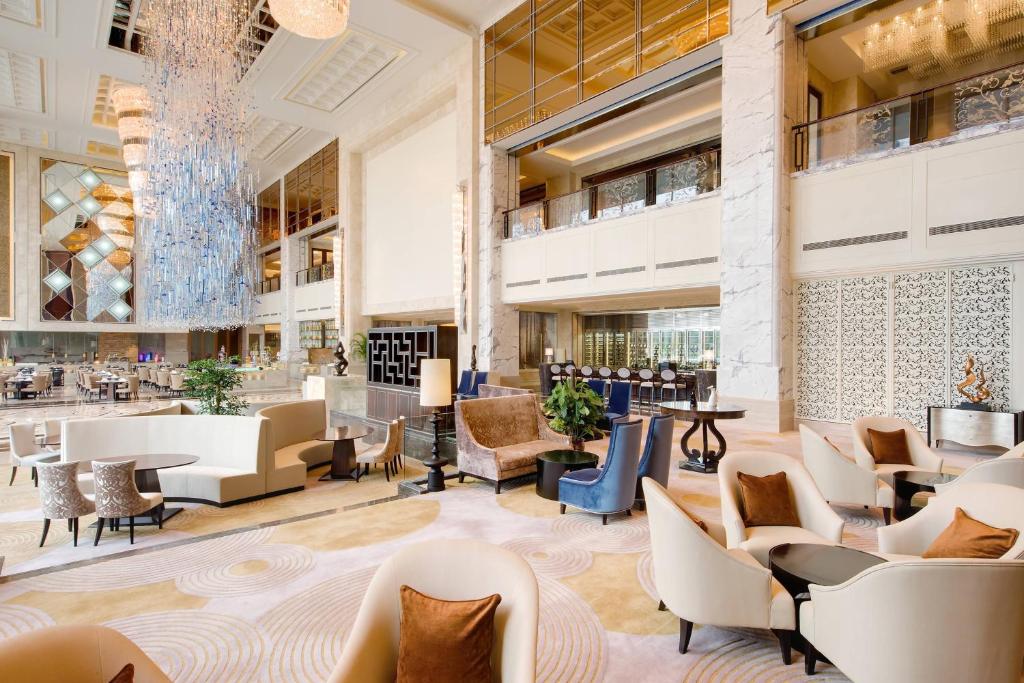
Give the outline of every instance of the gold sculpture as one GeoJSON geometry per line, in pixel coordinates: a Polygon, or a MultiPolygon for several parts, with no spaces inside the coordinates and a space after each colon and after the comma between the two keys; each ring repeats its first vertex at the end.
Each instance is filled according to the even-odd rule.
{"type": "Polygon", "coordinates": [[[972,403],[977,404],[991,397],[991,393],[988,389],[983,364],[977,361],[978,369],[978,373],[973,372],[976,362],[972,355],[968,355],[964,368],[965,375],[965,379],[956,385],[958,392],[972,403]],[[976,385],[972,393],[969,388],[976,385]]]}

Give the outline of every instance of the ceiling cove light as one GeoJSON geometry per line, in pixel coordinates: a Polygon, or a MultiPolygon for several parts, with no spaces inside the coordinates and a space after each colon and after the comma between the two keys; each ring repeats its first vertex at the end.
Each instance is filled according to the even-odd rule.
{"type": "Polygon", "coordinates": [[[151,121],[145,159],[147,205],[136,225],[137,289],[136,308],[145,326],[197,329],[222,329],[248,325],[253,318],[258,246],[254,224],[255,186],[247,155],[252,104],[241,84],[243,69],[238,48],[243,31],[251,31],[248,0],[148,0],[149,31],[143,48],[146,61],[145,87],[149,97],[151,121]]]}
{"type": "Polygon", "coordinates": [[[323,40],[340,36],[347,28],[349,13],[349,0],[270,0],[269,5],[270,12],[279,25],[291,32],[304,37],[323,40]]]}

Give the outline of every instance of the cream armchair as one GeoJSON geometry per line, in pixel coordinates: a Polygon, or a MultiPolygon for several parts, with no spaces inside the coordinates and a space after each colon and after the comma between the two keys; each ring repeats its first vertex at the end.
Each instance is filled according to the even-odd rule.
{"type": "Polygon", "coordinates": [[[878,507],[882,509],[885,524],[889,524],[894,503],[894,491],[889,484],[881,480],[875,472],[865,469],[845,456],[823,437],[804,425],[799,425],[803,462],[827,502],[878,507]]]}
{"type": "Polygon", "coordinates": [[[761,566],[749,553],[740,549],[726,550],[724,529],[716,523],[705,521],[708,531],[704,532],[670,497],[662,486],[646,476],[642,481],[650,529],[655,587],[664,606],[680,619],[679,653],[686,653],[694,623],[718,626],[770,629],[778,636],[783,662],[790,664],[790,642],[795,623],[794,601],[790,595],[765,567],[761,566]]]}
{"type": "Polygon", "coordinates": [[[891,559],[905,559],[909,557],[919,557],[946,528],[953,520],[956,507],[960,507],[971,517],[993,527],[1016,529],[1022,531],[1013,547],[1004,555],[1002,559],[1016,559],[1024,557],[1024,489],[998,484],[966,483],[930,499],[928,504],[913,516],[890,526],[878,529],[878,553],[891,559]]]}
{"type": "Polygon", "coordinates": [[[861,467],[887,477],[896,471],[917,470],[936,472],[942,472],[943,459],[933,451],[914,425],[905,420],[893,417],[870,416],[855,419],[851,426],[853,439],[854,459],[861,467]],[[895,431],[901,429],[905,431],[909,451],[913,465],[876,464],[872,455],[871,441],[867,432],[869,428],[878,431],[895,431]]]}
{"type": "Polygon", "coordinates": [[[1018,457],[1012,457],[1008,458],[1001,456],[995,459],[979,462],[967,469],[953,481],[947,483],[935,485],[936,494],[941,495],[968,483],[981,483],[1000,484],[1024,489],[1024,458],[1018,457]]]}
{"type": "Polygon", "coordinates": [[[28,681],[35,683],[108,683],[128,662],[134,666],[134,683],[171,683],[171,679],[135,644],[119,632],[107,627],[90,625],[75,625],[44,628],[0,640],[0,680],[9,682],[28,681]]]}
{"type": "Polygon", "coordinates": [[[522,558],[508,550],[475,540],[436,540],[403,547],[379,567],[368,588],[341,657],[329,679],[329,683],[391,683],[396,677],[400,627],[400,586],[407,585],[431,597],[447,600],[477,599],[497,593],[502,597],[494,619],[495,639],[492,654],[492,668],[496,681],[507,683],[532,683],[535,679],[539,606],[538,584],[532,569],[522,558]]]}
{"type": "Polygon", "coordinates": [[[813,673],[818,651],[852,680],[876,683],[905,683],[913,680],[934,683],[957,683],[980,680],[989,683],[1020,683],[1024,648],[1024,563],[986,560],[921,560],[879,564],[836,586],[810,585],[811,600],[800,605],[800,632],[810,644],[805,653],[806,673],[813,673]]]}
{"type": "Polygon", "coordinates": [[[816,543],[833,545],[841,543],[844,522],[831,508],[822,496],[807,469],[794,458],[779,453],[751,452],[731,453],[719,463],[719,485],[721,497],[722,518],[729,548],[740,548],[748,552],[764,566],[768,565],[770,548],[783,543],[816,543]],[[741,510],[741,497],[737,474],[741,472],[755,476],[765,476],[781,472],[786,473],[801,527],[771,526],[745,527],[741,510]]]}

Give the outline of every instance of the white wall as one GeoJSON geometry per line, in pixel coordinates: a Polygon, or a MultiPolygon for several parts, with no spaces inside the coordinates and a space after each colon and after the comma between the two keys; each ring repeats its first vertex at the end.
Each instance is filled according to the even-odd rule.
{"type": "Polygon", "coordinates": [[[638,214],[543,233],[537,236],[506,240],[502,244],[503,302],[508,303],[554,301],[576,297],[621,293],[656,291],[717,284],[719,279],[721,200],[717,192],[669,207],[651,207],[638,214]]]}
{"type": "Polygon", "coordinates": [[[456,113],[452,111],[429,123],[408,137],[380,151],[366,155],[365,170],[366,205],[365,211],[363,315],[379,315],[452,308],[454,304],[453,281],[452,197],[456,187],[456,113]]]}

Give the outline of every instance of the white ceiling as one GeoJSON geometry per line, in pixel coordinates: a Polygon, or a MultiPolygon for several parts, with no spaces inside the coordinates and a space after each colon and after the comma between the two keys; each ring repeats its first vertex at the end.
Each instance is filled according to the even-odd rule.
{"type": "MultiPolygon", "coordinates": [[[[374,115],[388,99],[398,97],[430,69],[470,38],[466,32],[432,10],[405,0],[352,0],[350,31],[336,40],[318,41],[299,37],[283,29],[277,30],[246,75],[246,85],[252,94],[256,111],[252,139],[261,177],[270,178],[286,170],[334,137],[341,137],[358,122],[374,115]]],[[[108,99],[112,81],[142,82],[144,67],[142,56],[107,46],[114,0],[0,0],[0,140],[43,146],[74,154],[95,154],[119,143],[108,99]]],[[[499,6],[500,2],[440,0],[445,7],[467,7],[470,20],[487,6],[499,6]]]]}

